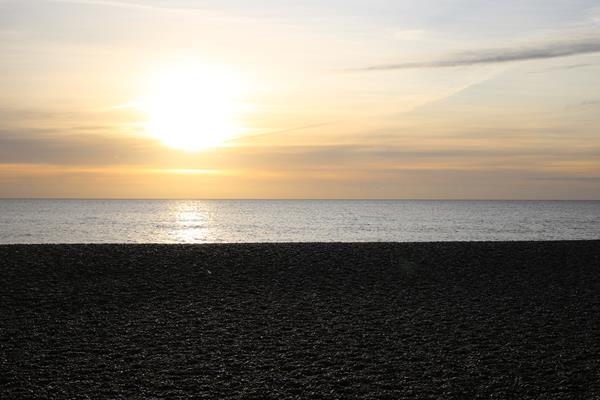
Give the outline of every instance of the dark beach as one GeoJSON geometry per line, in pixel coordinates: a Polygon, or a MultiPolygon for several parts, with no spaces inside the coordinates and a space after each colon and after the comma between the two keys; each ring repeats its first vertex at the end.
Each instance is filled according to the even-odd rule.
{"type": "Polygon", "coordinates": [[[558,242],[301,244],[147,245],[0,245],[0,399],[124,398],[275,399],[312,398],[335,399],[598,399],[600,395],[600,241],[558,242]]]}

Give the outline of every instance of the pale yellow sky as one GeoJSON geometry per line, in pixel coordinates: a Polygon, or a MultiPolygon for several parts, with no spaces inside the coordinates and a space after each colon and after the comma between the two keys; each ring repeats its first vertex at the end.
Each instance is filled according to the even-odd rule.
{"type": "Polygon", "coordinates": [[[600,8],[592,0],[479,2],[474,0],[436,1],[349,0],[283,2],[272,0],[255,1],[151,0],[0,0],[0,197],[167,198],[482,198],[599,199],[600,191],[600,8]]]}

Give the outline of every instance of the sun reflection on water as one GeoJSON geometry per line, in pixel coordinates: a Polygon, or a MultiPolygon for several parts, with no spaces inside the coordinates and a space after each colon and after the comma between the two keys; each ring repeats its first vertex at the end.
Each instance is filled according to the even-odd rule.
{"type": "Polygon", "coordinates": [[[210,241],[210,215],[206,209],[195,207],[185,204],[183,204],[176,212],[175,216],[176,224],[176,228],[173,234],[175,241],[185,243],[194,243],[210,241]]]}

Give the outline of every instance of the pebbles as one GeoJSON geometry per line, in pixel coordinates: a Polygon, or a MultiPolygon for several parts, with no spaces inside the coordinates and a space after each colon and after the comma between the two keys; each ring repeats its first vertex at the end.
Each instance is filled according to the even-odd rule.
{"type": "Polygon", "coordinates": [[[0,245],[0,398],[152,398],[287,399],[299,398],[348,399],[482,398],[559,399],[600,397],[600,241],[574,242],[436,243],[153,245],[0,245]]]}

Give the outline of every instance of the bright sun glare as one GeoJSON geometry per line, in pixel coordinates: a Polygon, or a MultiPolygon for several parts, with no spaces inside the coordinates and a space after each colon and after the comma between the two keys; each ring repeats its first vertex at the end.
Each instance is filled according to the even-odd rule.
{"type": "Polygon", "coordinates": [[[217,146],[239,134],[241,130],[236,121],[240,106],[239,97],[241,88],[238,81],[227,73],[192,62],[184,62],[173,66],[152,77],[147,95],[138,102],[138,106],[146,117],[144,128],[148,135],[157,139],[169,147],[187,151],[196,151],[217,146]]]}

